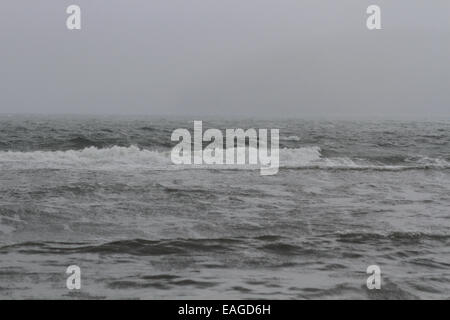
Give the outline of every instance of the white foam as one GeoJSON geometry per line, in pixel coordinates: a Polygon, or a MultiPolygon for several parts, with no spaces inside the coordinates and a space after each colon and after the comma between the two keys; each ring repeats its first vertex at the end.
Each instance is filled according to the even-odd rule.
{"type": "Polygon", "coordinates": [[[300,141],[300,137],[293,135],[289,136],[287,136],[283,137],[282,135],[281,140],[288,141],[300,141]]]}
{"type": "Polygon", "coordinates": [[[292,149],[284,148],[280,150],[280,162],[282,166],[291,166],[295,167],[300,166],[305,166],[309,165],[314,164],[321,160],[321,151],[320,147],[316,146],[311,147],[293,148],[292,149]]]}
{"type": "Polygon", "coordinates": [[[120,167],[165,167],[170,164],[169,154],[161,152],[142,149],[135,146],[125,147],[113,146],[113,147],[100,149],[95,147],[91,147],[80,150],[56,151],[10,152],[0,152],[0,162],[4,165],[34,168],[78,168],[101,169],[114,169],[120,167]]]}
{"type": "MultiPolygon", "coordinates": [[[[5,169],[14,168],[37,169],[41,168],[60,169],[120,170],[136,169],[157,170],[202,168],[233,169],[258,169],[260,165],[174,165],[170,158],[170,151],[159,151],[142,149],[136,146],[124,147],[114,146],[109,148],[101,148],[91,147],[80,150],[56,151],[44,151],[22,152],[7,151],[0,152],[0,168],[5,169]]],[[[422,158],[418,161],[404,165],[382,165],[371,163],[367,160],[356,161],[345,157],[326,158],[322,156],[320,147],[316,146],[280,149],[280,167],[291,168],[311,168],[326,169],[330,168],[343,169],[357,169],[396,170],[415,168],[450,168],[450,163],[444,159],[422,158]]],[[[244,149],[237,149],[238,153],[245,152],[248,156],[248,150],[244,149]]]]}

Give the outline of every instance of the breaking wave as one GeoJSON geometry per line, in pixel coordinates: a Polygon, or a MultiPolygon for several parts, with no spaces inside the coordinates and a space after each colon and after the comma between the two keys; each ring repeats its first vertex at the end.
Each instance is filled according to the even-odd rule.
{"type": "Polygon", "coordinates": [[[289,141],[299,141],[301,140],[300,137],[293,135],[290,136],[280,137],[280,140],[289,141]]]}
{"type": "Polygon", "coordinates": [[[170,154],[151,150],[141,149],[136,146],[124,147],[114,146],[109,148],[104,148],[90,147],[80,150],[56,151],[11,152],[13,151],[0,152],[0,161],[3,166],[8,165],[33,168],[78,168],[101,169],[113,169],[123,167],[160,167],[170,164],[170,154]]]}
{"type": "MultiPolygon", "coordinates": [[[[4,169],[12,168],[31,169],[41,168],[60,169],[76,168],[83,169],[108,170],[135,169],[135,168],[153,170],[193,168],[240,169],[260,168],[260,165],[198,165],[194,166],[188,165],[174,165],[171,160],[169,151],[162,151],[142,149],[136,146],[124,147],[115,146],[107,148],[88,147],[81,150],[55,151],[36,151],[28,152],[6,151],[0,152],[0,167],[4,169]]],[[[322,157],[321,148],[316,146],[297,148],[280,148],[280,167],[291,169],[330,169],[363,170],[385,170],[389,171],[419,169],[450,169],[450,163],[444,159],[423,157],[413,161],[405,161],[401,164],[381,164],[365,159],[352,159],[348,157],[322,157]]],[[[245,149],[238,149],[238,154],[249,150],[245,149]]]]}

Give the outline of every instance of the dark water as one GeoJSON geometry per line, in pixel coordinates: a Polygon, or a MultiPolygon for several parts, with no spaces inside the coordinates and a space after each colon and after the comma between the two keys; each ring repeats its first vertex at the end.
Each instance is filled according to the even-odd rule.
{"type": "Polygon", "coordinates": [[[110,118],[2,116],[0,120],[0,298],[297,298],[341,298],[374,299],[418,298],[429,299],[450,298],[450,121],[430,122],[280,121],[206,121],[203,126],[218,128],[280,128],[281,168],[277,175],[261,176],[259,170],[229,170],[222,167],[193,168],[173,166],[170,161],[171,135],[174,128],[193,128],[192,121],[157,118],[110,118]],[[66,289],[66,267],[75,264],[82,269],[82,289],[75,293],[66,289]],[[366,267],[379,264],[382,272],[382,290],[370,291],[366,288],[366,267]]]}

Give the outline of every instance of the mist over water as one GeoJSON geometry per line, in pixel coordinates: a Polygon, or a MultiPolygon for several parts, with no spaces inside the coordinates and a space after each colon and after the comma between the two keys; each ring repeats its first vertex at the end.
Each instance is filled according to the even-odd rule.
{"type": "Polygon", "coordinates": [[[171,132],[177,128],[193,129],[193,119],[118,117],[1,116],[0,124],[0,297],[5,298],[289,298],[447,298],[450,291],[450,219],[450,122],[446,120],[429,122],[385,121],[204,120],[204,128],[280,128],[280,171],[275,176],[261,176],[256,168],[216,166],[176,166],[170,162],[170,152],[175,143],[170,141],[171,132]],[[72,264],[81,266],[83,291],[76,293],[69,292],[65,286],[65,269],[72,264]],[[382,272],[383,290],[375,292],[366,289],[366,267],[373,264],[380,265],[382,272]]]}

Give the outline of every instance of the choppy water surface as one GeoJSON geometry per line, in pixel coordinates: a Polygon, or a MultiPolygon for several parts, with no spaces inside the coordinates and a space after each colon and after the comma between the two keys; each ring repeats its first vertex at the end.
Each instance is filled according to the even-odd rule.
{"type": "Polygon", "coordinates": [[[0,298],[8,298],[283,298],[294,299],[343,298],[427,298],[450,298],[450,121],[426,122],[280,121],[205,121],[205,127],[222,128],[280,128],[281,168],[276,176],[261,176],[259,170],[178,167],[171,164],[169,155],[172,145],[170,136],[174,128],[192,128],[192,121],[156,118],[109,118],[2,116],[0,120],[0,298]],[[82,268],[82,289],[76,293],[66,290],[66,267],[73,264],[82,268]],[[366,288],[366,267],[373,264],[380,265],[382,272],[382,290],[370,291],[366,288]]]}

